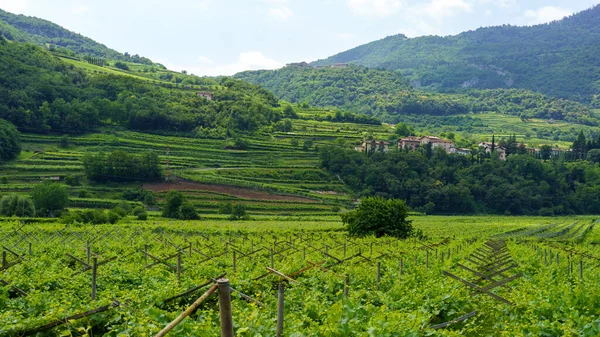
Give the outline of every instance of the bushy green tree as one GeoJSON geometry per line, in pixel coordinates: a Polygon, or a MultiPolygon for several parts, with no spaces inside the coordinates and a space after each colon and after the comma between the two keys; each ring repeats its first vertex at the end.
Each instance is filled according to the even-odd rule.
{"type": "Polygon", "coordinates": [[[29,197],[21,195],[14,194],[10,194],[2,197],[0,201],[0,215],[5,216],[31,217],[35,217],[35,207],[33,201],[29,197]]]}
{"type": "Polygon", "coordinates": [[[183,205],[185,197],[183,193],[179,191],[173,190],[168,192],[165,198],[165,204],[162,211],[162,216],[168,218],[176,218],[176,219],[180,218],[180,207],[183,205]]]}
{"type": "Polygon", "coordinates": [[[400,238],[409,238],[413,232],[412,221],[407,219],[410,211],[403,200],[395,199],[386,199],[379,197],[367,197],[362,199],[360,204],[357,209],[342,215],[342,219],[347,228],[349,235],[354,236],[362,236],[375,235],[376,237],[389,236],[400,238]]]}
{"type": "Polygon", "coordinates": [[[69,201],[69,196],[66,186],[46,180],[43,182],[35,186],[31,193],[32,198],[39,215],[52,217],[56,215],[56,213],[65,209],[69,201]]]}
{"type": "Polygon", "coordinates": [[[248,220],[249,218],[248,214],[247,213],[245,205],[241,204],[236,204],[232,206],[232,211],[230,216],[230,220],[248,220]]]}
{"type": "MultiPolygon", "coordinates": [[[[20,134],[12,123],[0,118],[0,162],[12,159],[18,155],[21,151],[20,138],[20,134]]],[[[1,111],[0,114],[1,117],[1,111]]]]}

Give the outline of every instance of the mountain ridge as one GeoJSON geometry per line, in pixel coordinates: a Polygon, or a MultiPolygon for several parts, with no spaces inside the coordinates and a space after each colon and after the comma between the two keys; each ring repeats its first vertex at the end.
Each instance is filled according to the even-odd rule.
{"type": "Polygon", "coordinates": [[[587,102],[600,88],[600,63],[594,56],[600,52],[600,4],[591,8],[558,21],[534,26],[517,26],[507,25],[481,28],[446,37],[432,36],[409,38],[402,34],[394,35],[353,48],[325,59],[312,62],[313,66],[325,66],[340,63],[347,63],[399,71],[408,78],[415,87],[448,92],[466,88],[492,89],[497,88],[523,88],[554,96],[587,102]]]}

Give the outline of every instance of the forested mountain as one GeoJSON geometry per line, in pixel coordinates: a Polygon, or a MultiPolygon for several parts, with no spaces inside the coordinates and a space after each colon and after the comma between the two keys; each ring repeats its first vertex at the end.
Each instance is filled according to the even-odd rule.
{"type": "Polygon", "coordinates": [[[405,35],[390,36],[335,55],[327,59],[317,61],[313,65],[322,66],[340,63],[350,63],[373,67],[400,70],[415,86],[442,91],[453,91],[463,88],[524,88],[554,96],[589,102],[599,89],[600,70],[600,21],[600,5],[559,21],[528,27],[520,27],[508,25],[478,29],[447,37],[428,36],[408,39],[405,35]]]}
{"type": "Polygon", "coordinates": [[[135,55],[124,54],[109,48],[104,45],[84,36],[70,31],[56,24],[46,20],[22,15],[17,15],[4,11],[0,9],[0,36],[4,36],[6,39],[21,42],[26,42],[46,47],[48,43],[54,48],[62,48],[81,56],[91,56],[147,64],[153,64],[149,59],[135,55]]]}
{"type": "Polygon", "coordinates": [[[102,125],[121,125],[134,130],[190,131],[198,127],[223,130],[253,131],[282,119],[281,111],[272,109],[278,106],[278,101],[273,94],[255,85],[229,78],[223,78],[220,83],[222,89],[213,92],[213,101],[198,96],[192,91],[162,87],[141,79],[125,76],[87,73],[83,70],[60,60],[49,52],[34,45],[7,41],[0,37],[0,113],[0,117],[9,121],[23,131],[43,132],[52,131],[67,133],[79,133],[93,130],[102,125]]]}
{"type": "Polygon", "coordinates": [[[390,70],[374,69],[353,65],[343,68],[315,68],[308,66],[290,66],[277,70],[248,71],[238,74],[234,77],[262,86],[276,94],[279,98],[296,103],[304,102],[318,106],[336,106],[378,117],[385,121],[395,123],[400,115],[423,115],[446,116],[460,114],[483,112],[498,112],[523,118],[537,118],[563,120],[579,124],[598,125],[598,121],[592,116],[589,108],[577,102],[552,97],[522,89],[465,90],[460,93],[437,93],[413,89],[399,72],[390,70]]]}

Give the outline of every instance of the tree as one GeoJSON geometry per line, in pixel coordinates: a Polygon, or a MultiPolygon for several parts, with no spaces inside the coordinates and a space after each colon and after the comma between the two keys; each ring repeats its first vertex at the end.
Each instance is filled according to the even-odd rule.
{"type": "Polygon", "coordinates": [[[31,193],[31,197],[33,200],[35,207],[40,215],[54,217],[56,213],[62,211],[67,206],[69,199],[67,188],[63,185],[46,180],[35,187],[31,193]]]}
{"type": "Polygon", "coordinates": [[[230,217],[230,220],[248,220],[249,216],[247,215],[246,208],[244,205],[240,204],[235,204],[237,205],[233,205],[232,210],[230,217]]]}
{"type": "Polygon", "coordinates": [[[17,130],[13,124],[3,119],[0,119],[0,161],[12,159],[18,155],[21,151],[20,138],[20,134],[17,130]]]}
{"type": "Polygon", "coordinates": [[[116,63],[115,61],[115,67],[119,69],[128,71],[129,69],[128,65],[125,63],[117,61],[116,63]]]}
{"type": "Polygon", "coordinates": [[[4,195],[0,201],[0,215],[4,216],[33,217],[35,216],[35,209],[34,205],[30,197],[14,194],[4,195]]]}
{"type": "Polygon", "coordinates": [[[303,150],[311,150],[309,149],[313,147],[313,141],[309,139],[307,140],[305,140],[303,144],[303,150]]]}
{"type": "Polygon", "coordinates": [[[573,142],[572,147],[573,152],[576,158],[577,159],[581,159],[581,160],[585,159],[585,155],[587,150],[587,143],[586,138],[583,132],[584,131],[580,131],[576,140],[573,142]]]}
{"type": "Polygon", "coordinates": [[[396,125],[396,135],[400,136],[398,137],[402,137],[413,136],[414,134],[414,130],[405,123],[401,123],[396,125]]]}
{"type": "Polygon", "coordinates": [[[185,198],[182,192],[173,190],[167,193],[165,200],[166,201],[162,211],[162,216],[167,218],[171,218],[180,219],[180,208],[183,204],[185,198]]]}
{"type": "Polygon", "coordinates": [[[195,208],[192,204],[186,203],[185,203],[180,207],[179,211],[180,215],[180,219],[185,220],[196,220],[200,219],[200,218],[195,208]]]}
{"type": "Polygon", "coordinates": [[[552,152],[552,147],[548,145],[542,145],[540,149],[540,155],[542,160],[546,161],[549,159],[550,159],[552,152]]]}
{"type": "Polygon", "coordinates": [[[407,219],[409,210],[404,200],[396,199],[386,199],[379,197],[367,197],[362,199],[358,208],[351,212],[342,215],[342,220],[347,227],[350,236],[361,236],[374,235],[378,238],[387,235],[399,238],[409,238],[413,232],[412,221],[407,219]]]}
{"type": "Polygon", "coordinates": [[[600,163],[600,149],[593,149],[587,152],[587,160],[594,163],[600,163]]]}

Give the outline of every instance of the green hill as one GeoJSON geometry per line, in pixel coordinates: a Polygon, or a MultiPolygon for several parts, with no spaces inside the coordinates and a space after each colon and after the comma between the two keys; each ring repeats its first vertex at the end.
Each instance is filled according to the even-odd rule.
{"type": "Polygon", "coordinates": [[[89,38],[70,31],[52,22],[39,18],[13,14],[0,9],[0,36],[13,41],[33,43],[40,46],[57,48],[66,50],[81,56],[92,56],[115,60],[128,61],[143,64],[152,65],[152,61],[146,58],[135,55],[124,54],[109,48],[108,47],[89,38]]]}
{"type": "Polygon", "coordinates": [[[334,106],[375,116],[386,122],[394,123],[404,120],[406,116],[447,116],[472,113],[495,112],[520,117],[524,120],[532,118],[552,119],[587,125],[598,125],[598,121],[588,107],[576,102],[554,98],[538,93],[521,89],[466,90],[460,93],[438,93],[413,89],[398,71],[372,69],[354,65],[343,68],[315,68],[308,66],[287,66],[281,69],[272,71],[249,71],[237,74],[236,78],[260,85],[276,94],[279,98],[296,103],[306,102],[318,106],[334,106]]]}
{"type": "Polygon", "coordinates": [[[398,70],[408,78],[414,86],[441,91],[454,91],[466,88],[523,88],[559,97],[589,102],[600,88],[600,61],[597,56],[600,52],[600,5],[559,21],[528,27],[519,27],[508,25],[478,29],[447,37],[430,36],[411,38],[401,35],[392,36],[360,46],[314,63],[317,67],[340,63],[351,63],[365,66],[398,70]]]}

